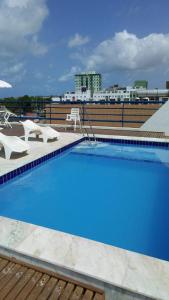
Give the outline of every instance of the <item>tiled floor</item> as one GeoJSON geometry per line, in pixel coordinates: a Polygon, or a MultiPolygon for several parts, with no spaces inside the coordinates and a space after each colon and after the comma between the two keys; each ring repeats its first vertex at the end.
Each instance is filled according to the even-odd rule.
{"type": "Polygon", "coordinates": [[[1,149],[0,154],[0,176],[1,176],[13,170],[26,164],[43,156],[65,146],[78,140],[81,138],[81,134],[67,133],[63,132],[60,137],[59,140],[46,143],[43,143],[42,140],[36,140],[32,139],[32,140],[28,142],[30,146],[30,150],[29,154],[12,154],[11,159],[7,161],[4,157],[4,153],[3,149],[1,149]]]}

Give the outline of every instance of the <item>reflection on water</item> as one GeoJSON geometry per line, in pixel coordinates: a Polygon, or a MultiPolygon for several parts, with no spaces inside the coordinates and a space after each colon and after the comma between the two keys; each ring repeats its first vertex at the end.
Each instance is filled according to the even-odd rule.
{"type": "Polygon", "coordinates": [[[165,163],[167,167],[169,163],[169,149],[167,148],[144,146],[129,145],[115,144],[109,143],[93,142],[92,144],[88,142],[84,142],[72,149],[72,153],[77,153],[81,154],[90,155],[103,156],[111,158],[119,158],[137,160],[147,161],[154,162],[158,162],[165,163]]]}

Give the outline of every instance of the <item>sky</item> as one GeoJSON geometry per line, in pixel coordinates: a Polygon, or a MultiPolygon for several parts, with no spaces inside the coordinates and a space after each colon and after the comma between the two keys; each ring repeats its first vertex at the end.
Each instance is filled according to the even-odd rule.
{"type": "Polygon", "coordinates": [[[67,91],[74,91],[74,74],[86,71],[95,71],[102,73],[103,88],[116,84],[124,86],[131,86],[135,80],[142,79],[148,80],[150,88],[165,88],[165,81],[169,79],[169,0],[84,0],[0,0],[0,80],[4,80],[12,84],[13,89],[0,89],[0,97],[30,95],[60,95],[67,91]]]}

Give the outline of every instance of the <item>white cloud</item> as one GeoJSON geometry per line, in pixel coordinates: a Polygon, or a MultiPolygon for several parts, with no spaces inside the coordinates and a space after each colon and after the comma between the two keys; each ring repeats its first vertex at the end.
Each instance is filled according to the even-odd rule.
{"type": "Polygon", "coordinates": [[[58,79],[60,82],[64,82],[68,81],[73,78],[73,76],[77,73],[81,72],[81,69],[79,67],[75,66],[73,66],[69,72],[63,75],[58,79]]]}
{"type": "Polygon", "coordinates": [[[25,64],[14,59],[9,59],[9,61],[7,62],[3,62],[5,61],[0,62],[0,70],[1,79],[3,79],[12,82],[13,84],[17,82],[20,82],[25,76],[27,72],[25,66],[25,64]]]}
{"type": "Polygon", "coordinates": [[[47,0],[0,0],[0,75],[14,82],[18,82],[22,80],[26,73],[26,69],[24,61],[27,55],[42,55],[48,51],[47,46],[40,42],[38,38],[38,35],[41,28],[45,19],[48,15],[47,0]]]}
{"type": "Polygon", "coordinates": [[[88,36],[86,36],[84,37],[77,33],[74,35],[75,36],[71,38],[68,43],[68,47],[71,48],[77,47],[87,44],[90,40],[88,36]]]}
{"type": "Polygon", "coordinates": [[[41,28],[44,21],[48,14],[48,9],[46,4],[46,0],[1,0],[0,3],[0,57],[9,57],[14,56],[18,54],[23,54],[26,52],[31,52],[35,54],[44,53],[44,46],[37,42],[37,35],[41,28]],[[40,51],[41,46],[43,50],[40,51]]]}
{"type": "Polygon", "coordinates": [[[95,70],[105,72],[112,72],[115,70],[150,70],[155,68],[160,65],[164,65],[169,63],[169,34],[159,34],[153,33],[149,35],[142,38],[137,37],[135,34],[128,33],[127,31],[123,31],[115,34],[113,38],[105,40],[102,42],[94,49],[92,54],[85,58],[85,62],[83,56],[83,60],[88,70],[95,70]]]}
{"type": "Polygon", "coordinates": [[[44,79],[44,74],[43,73],[38,71],[39,72],[34,73],[34,75],[35,79],[42,80],[43,77],[44,79]]]}
{"type": "Polygon", "coordinates": [[[19,72],[22,72],[24,68],[24,64],[20,62],[18,63],[17,63],[13,65],[7,67],[3,69],[4,70],[0,73],[5,76],[9,76],[15,74],[19,72]]]}

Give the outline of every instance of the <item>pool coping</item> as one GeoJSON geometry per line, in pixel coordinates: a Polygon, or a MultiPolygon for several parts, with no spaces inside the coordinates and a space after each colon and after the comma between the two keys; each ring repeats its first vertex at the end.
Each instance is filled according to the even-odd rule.
{"type": "MultiPolygon", "coordinates": [[[[153,146],[157,147],[155,146],[169,147],[169,139],[165,138],[160,138],[142,137],[125,136],[109,135],[103,135],[99,134],[95,136],[98,141],[109,142],[122,143],[130,145],[136,145],[153,146]]],[[[94,140],[94,139],[93,135],[89,135],[92,140],[94,140]]]]}
{"type": "MultiPolygon", "coordinates": [[[[169,262],[126,250],[65,233],[39,226],[11,219],[0,217],[0,223],[1,227],[0,236],[0,241],[1,247],[5,247],[32,257],[41,259],[50,263],[90,277],[132,292],[155,299],[165,300],[169,300],[169,262]],[[49,250],[49,245],[52,245],[49,250]]],[[[112,141],[117,140],[117,143],[121,143],[121,140],[128,142],[139,143],[150,146],[149,142],[156,146],[160,146],[165,143],[169,148],[169,140],[153,138],[143,138],[104,136],[97,135],[97,140],[104,141],[112,141]]],[[[44,161],[45,161],[61,153],[86,138],[84,137],[78,140],[52,152],[28,164],[28,168],[24,169],[23,166],[19,168],[19,173],[14,173],[13,177],[8,175],[3,183],[9,180],[44,161]]]]}

